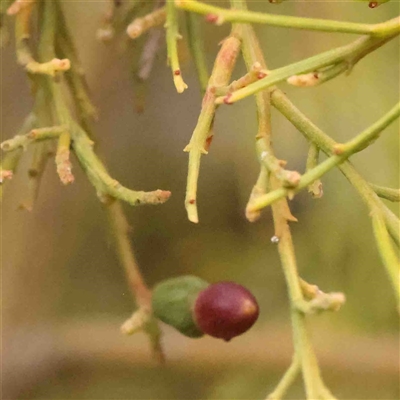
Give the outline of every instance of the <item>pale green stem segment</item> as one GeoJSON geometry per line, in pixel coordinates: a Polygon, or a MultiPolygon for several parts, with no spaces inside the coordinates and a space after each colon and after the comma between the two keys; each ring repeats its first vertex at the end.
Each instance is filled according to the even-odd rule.
{"type": "MultiPolygon", "coordinates": [[[[323,152],[329,156],[333,153],[336,142],[332,139],[314,124],[291,102],[283,92],[278,89],[274,89],[271,93],[272,105],[279,110],[310,142],[314,142],[323,152]]],[[[400,236],[399,221],[398,217],[383,204],[370,186],[349,161],[346,161],[341,164],[338,167],[356,190],[369,208],[374,205],[382,210],[389,233],[400,247],[400,236]]]]}
{"type": "Polygon", "coordinates": [[[377,185],[371,183],[369,184],[376,194],[380,197],[388,200],[394,202],[399,202],[400,200],[400,189],[395,189],[377,185]]]}
{"type": "Polygon", "coordinates": [[[367,24],[337,21],[277,15],[236,9],[226,9],[219,7],[210,5],[194,0],[175,0],[176,6],[188,11],[206,15],[210,22],[213,22],[219,25],[225,22],[248,23],[266,24],[272,26],[320,31],[331,32],[338,32],[358,34],[369,34],[379,36],[390,35],[400,31],[400,19],[396,18],[380,24],[367,24]]]}
{"type": "Polygon", "coordinates": [[[188,87],[182,78],[178,54],[177,41],[182,38],[179,33],[178,26],[178,19],[177,10],[174,3],[174,0],[166,0],[166,9],[167,11],[165,28],[166,26],[166,34],[167,46],[168,58],[172,73],[175,86],[178,93],[182,93],[188,87]]]}
{"type": "Polygon", "coordinates": [[[398,251],[397,252],[393,249],[382,212],[379,209],[371,210],[371,215],[374,233],[375,237],[382,261],[385,267],[394,289],[398,306],[398,310],[400,313],[400,263],[398,251]]]}
{"type": "Polygon", "coordinates": [[[199,21],[199,17],[192,13],[186,11],[185,16],[188,38],[188,43],[189,47],[196,69],[202,93],[204,94],[207,88],[209,76],[206,60],[203,41],[203,37],[199,21]]]}
{"type": "MultiPolygon", "coordinates": [[[[344,161],[338,167],[358,192],[370,210],[373,221],[375,233],[378,244],[378,248],[384,261],[393,285],[396,291],[396,298],[399,294],[398,289],[398,275],[393,272],[398,266],[393,255],[390,242],[389,233],[398,246],[400,245],[400,226],[399,219],[384,205],[371,187],[359,173],[355,169],[349,161],[344,161]],[[384,225],[381,224],[384,220],[384,225]]],[[[328,155],[332,154],[336,143],[310,121],[290,102],[282,92],[278,90],[274,90],[272,94],[273,105],[291,122],[305,135],[307,139],[317,144],[319,148],[328,155]]],[[[397,114],[395,106],[392,116],[388,116],[388,121],[394,119],[394,115],[397,114]]]]}
{"type": "MultiPolygon", "coordinates": [[[[308,399],[335,399],[325,386],[320,375],[318,363],[306,328],[305,316],[301,310],[307,303],[303,296],[303,288],[298,273],[296,259],[290,229],[288,221],[296,219],[291,215],[286,199],[282,199],[273,204],[272,208],[275,230],[275,234],[279,240],[278,249],[288,288],[292,308],[291,310],[295,355],[299,361],[303,375],[308,399]]],[[[266,148],[269,153],[273,155],[273,151],[271,143],[271,130],[270,97],[269,91],[258,92],[256,96],[259,125],[257,137],[257,148],[266,148]]],[[[266,65],[257,38],[251,26],[244,26],[243,31],[243,53],[248,70],[257,61],[265,69],[266,65]]],[[[277,390],[284,391],[293,381],[297,367],[294,367],[278,386],[277,390]]],[[[281,184],[274,174],[270,174],[270,184],[272,189],[278,188],[281,184]]],[[[233,0],[232,4],[239,8],[245,8],[245,3],[241,0],[233,0]]]]}
{"type": "MultiPolygon", "coordinates": [[[[308,172],[314,168],[318,165],[319,155],[319,149],[316,145],[315,143],[311,143],[309,147],[309,148],[306,165],[306,171],[308,172]]],[[[320,180],[318,179],[311,183],[308,187],[308,191],[312,196],[314,198],[321,198],[323,194],[322,184],[320,180]]]]}
{"type": "Polygon", "coordinates": [[[128,25],[127,30],[128,35],[131,39],[135,39],[139,37],[145,33],[152,28],[162,25],[166,20],[166,7],[164,6],[154,10],[143,17],[137,18],[128,25]]]}
{"type": "Polygon", "coordinates": [[[215,61],[214,67],[209,80],[207,89],[202,102],[202,108],[199,116],[198,121],[189,143],[183,151],[189,152],[189,162],[185,202],[188,218],[191,222],[198,223],[197,198],[197,185],[200,167],[200,159],[203,154],[207,154],[208,142],[211,138],[210,133],[216,109],[215,98],[215,88],[221,87],[227,85],[236,62],[240,49],[241,26],[234,24],[230,36],[224,40],[220,50],[215,61]]]}
{"type": "Polygon", "coordinates": [[[90,123],[97,118],[97,112],[95,107],[92,103],[90,99],[88,86],[84,74],[83,69],[80,64],[77,51],[75,47],[73,39],[67,26],[67,23],[61,7],[60,0],[55,0],[56,13],[57,17],[57,34],[55,40],[56,51],[62,57],[70,60],[71,64],[71,68],[64,74],[71,92],[79,119],[84,129],[91,135],[90,123]]]}
{"type": "MultiPolygon", "coordinates": [[[[110,227],[114,237],[119,259],[125,270],[128,283],[136,302],[138,309],[134,314],[143,316],[136,330],[146,330],[150,341],[153,352],[159,363],[165,363],[165,357],[161,345],[161,334],[157,322],[152,315],[151,304],[151,291],[147,286],[143,278],[135,256],[131,247],[131,240],[129,234],[131,230],[123,211],[121,203],[110,198],[107,205],[106,203],[106,208],[109,218],[110,227]]],[[[129,334],[135,333],[130,330],[129,334]]]]}
{"type": "Polygon", "coordinates": [[[65,127],[59,126],[53,126],[55,127],[33,129],[29,133],[22,135],[17,135],[13,138],[5,141],[0,144],[1,149],[5,152],[13,151],[20,147],[21,148],[26,149],[28,145],[34,142],[39,141],[58,138],[65,130],[65,127]]]}
{"type": "Polygon", "coordinates": [[[335,145],[334,150],[335,154],[314,168],[310,170],[301,177],[297,186],[292,189],[282,187],[263,196],[258,197],[249,208],[251,212],[265,207],[271,204],[275,201],[281,198],[298,192],[311,184],[333,168],[349,158],[353,154],[370,144],[377,138],[384,129],[400,116],[400,103],[398,103],[386,114],[371,126],[352,140],[344,144],[339,144],[335,145]]]}
{"type": "MultiPolygon", "coordinates": [[[[96,155],[93,149],[93,143],[82,128],[74,122],[63,99],[60,86],[55,81],[48,77],[43,77],[42,87],[46,94],[46,98],[51,100],[51,106],[55,120],[62,125],[66,126],[71,135],[73,149],[79,160],[89,179],[94,186],[101,197],[107,195],[125,201],[131,205],[152,204],[157,204],[165,202],[169,198],[171,193],[168,191],[157,190],[152,192],[136,191],[131,190],[123,186],[117,181],[110,177],[105,167],[96,155]]],[[[43,20],[46,25],[42,28],[42,38],[38,49],[38,53],[42,60],[48,58],[54,53],[56,17],[55,3],[51,1],[47,1],[44,3],[46,16],[43,20]]]]}
{"type": "Polygon", "coordinates": [[[360,38],[350,44],[327,51],[295,63],[273,70],[265,77],[239,90],[217,98],[217,105],[222,103],[231,104],[272,86],[293,76],[315,71],[322,68],[339,63],[346,62],[349,69],[357,62],[367,54],[378,48],[396,36],[382,38],[366,37],[360,38]]]}
{"type": "Polygon", "coordinates": [[[301,371],[301,365],[299,357],[297,353],[295,353],[290,366],[287,370],[283,376],[281,380],[272,393],[267,396],[266,400],[282,400],[290,387],[294,382],[299,375],[301,371]]]}
{"type": "MultiPolygon", "coordinates": [[[[5,185],[8,180],[12,179],[13,175],[17,168],[22,155],[23,155],[23,150],[21,147],[17,147],[14,151],[9,151],[6,155],[1,157],[0,168],[0,202],[1,204],[3,191],[5,185]]],[[[36,124],[36,117],[32,112],[25,120],[17,136],[23,136],[34,128],[36,124]]]]}

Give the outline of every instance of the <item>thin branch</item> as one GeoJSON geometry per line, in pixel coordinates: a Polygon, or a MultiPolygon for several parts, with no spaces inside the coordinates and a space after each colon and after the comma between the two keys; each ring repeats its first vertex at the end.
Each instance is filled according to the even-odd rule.
{"type": "Polygon", "coordinates": [[[128,283],[136,303],[138,309],[128,321],[124,324],[122,329],[124,333],[131,334],[138,330],[144,330],[149,333],[149,338],[152,345],[154,357],[162,364],[165,360],[160,341],[161,335],[157,321],[152,317],[151,306],[151,292],[144,281],[131,246],[129,235],[131,230],[124,214],[121,204],[111,198],[106,207],[109,218],[110,225],[115,241],[118,256],[127,276],[128,283]]]}
{"type": "Polygon", "coordinates": [[[18,148],[22,148],[25,150],[27,146],[36,141],[40,141],[57,138],[65,131],[65,127],[61,126],[56,126],[52,127],[32,129],[29,133],[22,135],[17,135],[13,138],[5,141],[0,144],[1,149],[5,152],[15,151],[18,148]]]}
{"type": "Polygon", "coordinates": [[[296,352],[293,357],[292,361],[289,367],[274,390],[268,395],[266,400],[280,400],[284,397],[288,390],[295,380],[299,375],[301,371],[301,365],[298,354],[296,352]]]}
{"type": "Polygon", "coordinates": [[[166,7],[167,11],[166,22],[166,34],[167,46],[168,58],[171,69],[174,82],[176,89],[178,93],[182,93],[188,87],[182,78],[178,54],[177,41],[182,38],[179,33],[178,26],[178,21],[177,10],[174,3],[174,0],[166,0],[166,7]]]}
{"type": "Polygon", "coordinates": [[[399,18],[387,21],[381,24],[367,24],[307,18],[278,15],[234,9],[226,9],[210,5],[194,0],[175,0],[176,6],[185,10],[206,15],[208,20],[218,25],[222,24],[225,22],[266,24],[272,26],[332,32],[340,32],[357,34],[386,35],[390,35],[400,31],[400,23],[399,18]]]}
{"type": "Polygon", "coordinates": [[[71,171],[72,167],[70,160],[70,154],[71,136],[68,131],[64,131],[59,138],[55,160],[58,174],[62,183],[66,185],[74,182],[74,177],[71,171]]]}
{"type": "Polygon", "coordinates": [[[390,238],[386,227],[384,219],[380,210],[376,209],[371,211],[371,215],[374,233],[379,251],[383,262],[394,289],[399,310],[400,312],[400,261],[396,253],[391,244],[390,238]]]}
{"type": "Polygon", "coordinates": [[[207,88],[209,76],[206,60],[203,41],[203,36],[200,28],[200,24],[197,16],[192,13],[186,12],[185,15],[186,24],[189,48],[195,65],[203,96],[207,88]]]}
{"type": "Polygon", "coordinates": [[[292,196],[306,187],[312,184],[326,173],[346,160],[353,154],[373,143],[384,129],[400,116],[400,103],[398,103],[387,113],[376,122],[352,140],[344,144],[335,144],[332,152],[336,153],[320,164],[303,175],[301,177],[296,188],[286,188],[282,187],[263,196],[258,197],[249,208],[252,212],[269,205],[273,202],[285,196],[292,196]]]}
{"type": "Polygon", "coordinates": [[[393,202],[399,202],[400,200],[400,189],[395,189],[377,185],[370,183],[369,184],[370,186],[379,197],[386,199],[393,202]]]}
{"type": "MultiPolygon", "coordinates": [[[[295,352],[300,361],[308,399],[326,398],[330,400],[334,398],[324,384],[321,377],[318,364],[305,324],[305,315],[299,311],[298,306],[306,303],[303,296],[303,292],[298,273],[293,243],[288,221],[293,220],[286,199],[282,199],[273,204],[272,208],[275,230],[275,235],[278,239],[278,249],[283,270],[286,279],[291,305],[291,312],[295,352]]],[[[273,150],[271,144],[270,95],[269,91],[258,92],[256,97],[259,123],[259,129],[257,147],[259,142],[263,141],[273,156],[273,150]]],[[[260,62],[264,69],[266,65],[257,38],[251,26],[246,25],[243,29],[243,53],[248,69],[256,62],[260,62]]],[[[281,184],[275,176],[271,173],[270,184],[272,189],[280,188],[281,184]]],[[[235,5],[245,7],[245,3],[240,0],[234,0],[235,5]]],[[[285,384],[288,377],[285,374],[281,388],[285,384]]],[[[289,383],[293,382],[290,375],[289,383]]]]}
{"type": "Polygon", "coordinates": [[[189,220],[194,223],[198,223],[197,200],[197,185],[199,173],[201,156],[208,153],[208,141],[210,137],[210,130],[212,127],[216,109],[215,98],[215,88],[223,86],[227,84],[229,80],[240,50],[241,27],[238,25],[234,25],[228,38],[224,40],[216,58],[214,65],[202,103],[202,108],[196,126],[189,143],[183,151],[189,152],[189,163],[186,192],[185,204],[189,220]]]}
{"type": "MultiPolygon", "coordinates": [[[[310,143],[307,159],[306,166],[306,172],[308,172],[314,168],[318,165],[319,155],[319,149],[314,143],[310,143]]],[[[312,196],[314,198],[321,198],[323,195],[322,182],[318,179],[317,178],[314,182],[309,185],[308,186],[308,191],[312,196]]]]}
{"type": "Polygon", "coordinates": [[[152,28],[162,25],[166,20],[166,7],[164,6],[159,8],[158,8],[142,17],[137,18],[128,25],[127,30],[128,35],[131,39],[135,39],[139,37],[145,33],[152,28]]]}
{"type": "MultiPolygon", "coordinates": [[[[278,89],[274,89],[271,93],[272,104],[276,108],[310,141],[315,143],[323,152],[329,156],[333,153],[336,142],[332,139],[314,124],[291,102],[283,92],[278,89]]],[[[338,167],[356,190],[369,208],[376,206],[382,210],[389,233],[399,246],[400,244],[400,237],[399,220],[381,201],[370,186],[349,161],[346,161],[341,164],[338,167]]]]}
{"type": "Polygon", "coordinates": [[[330,50],[292,64],[270,71],[266,77],[255,82],[245,87],[225,96],[218,97],[216,101],[219,104],[226,103],[231,104],[236,102],[287,79],[291,76],[315,71],[322,68],[335,65],[338,63],[346,62],[351,68],[363,57],[386,43],[398,35],[398,33],[389,37],[380,38],[368,37],[363,37],[347,45],[330,50]]]}

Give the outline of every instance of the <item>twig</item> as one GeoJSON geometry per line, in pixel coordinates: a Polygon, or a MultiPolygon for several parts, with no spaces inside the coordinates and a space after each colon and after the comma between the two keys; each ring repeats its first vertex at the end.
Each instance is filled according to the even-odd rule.
{"type": "MultiPolygon", "coordinates": [[[[274,89],[271,93],[272,105],[276,108],[310,141],[315,143],[327,156],[331,155],[336,144],[334,140],[332,139],[314,124],[299,110],[291,102],[283,92],[278,89],[274,89]]],[[[373,205],[381,209],[383,213],[388,230],[393,239],[400,245],[400,240],[399,219],[383,204],[370,186],[349,161],[346,161],[341,164],[338,167],[358,192],[366,204],[369,208],[373,205]]]]}
{"type": "Polygon", "coordinates": [[[377,209],[371,210],[371,215],[374,233],[379,251],[384,265],[385,266],[395,292],[399,313],[400,311],[400,261],[391,244],[390,239],[381,210],[377,209]]]}
{"type": "Polygon", "coordinates": [[[240,50],[240,45],[241,29],[240,25],[234,25],[231,32],[230,36],[223,41],[221,48],[215,60],[214,67],[209,80],[207,89],[202,102],[202,108],[199,116],[198,121],[189,143],[183,151],[189,152],[189,163],[186,192],[185,204],[189,220],[194,223],[198,223],[197,200],[197,184],[199,173],[201,156],[208,153],[207,148],[208,144],[207,141],[210,136],[210,130],[212,126],[216,109],[215,98],[215,88],[223,86],[227,84],[229,80],[240,50]]]}
{"type": "MultiPolygon", "coordinates": [[[[334,399],[325,386],[320,375],[318,364],[305,325],[305,316],[297,307],[306,303],[303,297],[303,293],[298,274],[295,255],[288,221],[293,220],[286,200],[282,199],[273,204],[272,208],[275,230],[275,234],[278,239],[278,249],[287,284],[292,307],[291,311],[295,352],[300,361],[308,399],[326,398],[334,399]],[[326,396],[328,392],[330,397],[326,396]]],[[[259,124],[258,142],[262,140],[268,148],[270,153],[274,153],[271,145],[270,94],[268,90],[256,94],[259,124]]],[[[260,62],[262,66],[266,68],[265,62],[255,34],[251,26],[245,26],[243,36],[243,52],[248,69],[256,62],[260,62]]],[[[278,188],[281,184],[275,176],[271,174],[270,183],[272,189],[278,188]]],[[[244,8],[246,4],[241,0],[234,0],[233,3],[238,6],[244,8]]],[[[286,388],[287,375],[285,375],[283,384],[277,386],[286,388]]],[[[290,378],[288,383],[293,382],[290,378]]]]}
{"type": "Polygon", "coordinates": [[[20,147],[26,149],[28,145],[36,141],[40,141],[45,140],[58,138],[65,130],[65,127],[59,126],[53,126],[55,127],[33,129],[29,133],[22,135],[17,135],[13,138],[5,141],[0,144],[1,149],[5,152],[13,151],[20,147]]]}
{"type": "Polygon", "coordinates": [[[398,33],[391,36],[382,38],[368,37],[363,37],[347,45],[339,47],[289,65],[270,71],[266,77],[255,82],[226,96],[221,96],[216,99],[217,104],[225,103],[230,104],[234,103],[258,92],[258,91],[266,89],[292,76],[310,72],[339,63],[346,62],[351,68],[363,57],[386,43],[398,35],[398,33]]]}
{"type": "Polygon", "coordinates": [[[150,29],[162,25],[166,20],[166,7],[165,6],[158,8],[143,17],[137,18],[127,27],[127,32],[128,36],[132,39],[136,39],[142,35],[150,29]]]}
{"type": "Polygon", "coordinates": [[[71,136],[68,131],[64,131],[59,138],[55,160],[58,174],[62,183],[65,185],[72,183],[74,181],[74,177],[71,171],[72,167],[70,160],[70,154],[71,136]]]}
{"type": "Polygon", "coordinates": [[[387,126],[400,116],[400,103],[398,103],[387,113],[375,123],[353,139],[345,144],[335,144],[332,152],[336,153],[320,164],[303,175],[295,188],[280,188],[256,199],[250,207],[250,211],[254,211],[267,206],[273,202],[283,197],[296,193],[315,182],[319,178],[336,166],[342,163],[352,155],[373,142],[387,126]]]}
{"type": "Polygon", "coordinates": [[[266,400],[281,400],[285,395],[288,390],[300,373],[301,371],[301,364],[297,353],[295,353],[293,357],[292,361],[289,367],[272,393],[267,396],[266,400]]]}
{"type": "Polygon", "coordinates": [[[46,143],[40,143],[35,147],[31,164],[28,170],[28,178],[29,176],[27,198],[20,203],[20,208],[28,211],[32,211],[35,203],[38,197],[42,177],[49,158],[53,153],[49,148],[46,143]]]}
{"type": "Polygon", "coordinates": [[[370,183],[369,184],[370,186],[379,197],[386,199],[393,202],[399,202],[400,200],[400,189],[395,189],[381,186],[370,183]]]}
{"type": "Polygon", "coordinates": [[[148,288],[142,276],[131,246],[129,236],[130,228],[124,214],[120,202],[111,200],[106,206],[112,231],[114,235],[117,251],[120,261],[124,268],[128,281],[129,286],[134,297],[138,310],[134,314],[135,321],[131,319],[124,324],[123,333],[133,334],[133,328],[138,329],[144,329],[148,334],[152,345],[154,357],[161,363],[165,361],[164,356],[160,342],[161,334],[159,330],[157,321],[152,317],[151,310],[151,292],[148,288]]]}
{"type": "Polygon", "coordinates": [[[248,23],[255,23],[281,27],[303,29],[331,32],[339,32],[359,34],[384,35],[390,35],[400,31],[400,23],[398,18],[379,24],[365,24],[327,20],[277,15],[255,12],[244,10],[226,9],[210,5],[194,0],[175,0],[176,6],[185,10],[202,14],[207,16],[207,19],[216,24],[220,25],[225,22],[248,23]]]}
{"type": "MultiPolygon", "coordinates": [[[[318,165],[319,154],[319,150],[317,146],[313,143],[310,143],[307,159],[306,166],[306,171],[308,172],[314,168],[318,165]]],[[[308,185],[308,191],[312,196],[314,198],[321,198],[323,195],[322,182],[318,179],[317,178],[314,182],[308,185]]]]}
{"type": "Polygon", "coordinates": [[[189,48],[194,62],[203,96],[207,88],[209,76],[205,55],[202,34],[198,18],[195,14],[189,12],[185,12],[185,16],[189,48]]]}
{"type": "Polygon", "coordinates": [[[74,42],[69,30],[61,7],[60,0],[55,0],[55,4],[57,20],[57,34],[55,40],[55,46],[56,50],[62,57],[67,58],[71,61],[71,69],[65,73],[65,77],[74,100],[74,103],[81,123],[84,129],[91,135],[90,123],[97,117],[97,112],[95,107],[92,103],[90,99],[88,86],[84,74],[83,70],[80,64],[76,48],[75,47],[74,42]]]}
{"type": "Polygon", "coordinates": [[[166,25],[165,23],[166,31],[167,49],[169,62],[172,72],[173,80],[178,93],[182,93],[188,87],[182,78],[178,54],[177,42],[181,37],[178,30],[178,21],[177,10],[174,3],[174,0],[166,0],[166,8],[167,12],[166,19],[166,25]]]}

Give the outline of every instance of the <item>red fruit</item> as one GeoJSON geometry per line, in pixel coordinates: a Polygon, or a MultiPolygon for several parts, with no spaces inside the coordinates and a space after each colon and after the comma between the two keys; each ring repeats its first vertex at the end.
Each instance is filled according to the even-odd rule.
{"type": "Polygon", "coordinates": [[[217,338],[221,338],[227,341],[245,332],[254,324],[258,317],[259,313],[259,307],[255,298],[247,289],[240,285],[233,282],[220,282],[211,285],[200,292],[195,302],[193,313],[195,322],[201,331],[209,335],[217,338]]]}

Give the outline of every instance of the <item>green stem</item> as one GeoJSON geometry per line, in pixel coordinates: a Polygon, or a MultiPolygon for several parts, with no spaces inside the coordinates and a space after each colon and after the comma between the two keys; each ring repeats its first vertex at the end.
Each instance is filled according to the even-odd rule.
{"type": "Polygon", "coordinates": [[[224,40],[220,50],[215,61],[213,70],[211,74],[206,92],[203,98],[201,111],[196,126],[189,143],[183,151],[189,152],[189,161],[185,203],[189,221],[198,223],[197,198],[197,184],[199,175],[201,155],[207,154],[208,145],[207,141],[210,137],[210,132],[214,120],[215,112],[217,107],[215,103],[215,88],[227,85],[234,67],[240,50],[241,26],[234,24],[230,36],[224,40]]]}
{"type": "MultiPolygon", "coordinates": [[[[276,89],[272,91],[271,96],[273,106],[279,110],[310,142],[314,142],[323,152],[329,156],[333,153],[336,142],[332,139],[313,123],[299,110],[293,104],[282,91],[276,89]]],[[[390,234],[397,244],[400,245],[400,240],[399,219],[383,204],[370,186],[349,161],[346,161],[338,166],[341,171],[360,195],[363,200],[369,208],[373,205],[381,209],[384,215],[385,221],[390,234]]]]}
{"type": "MultiPolygon", "coordinates": [[[[283,270],[287,284],[291,305],[291,311],[293,331],[293,337],[296,357],[299,357],[308,399],[316,399],[323,398],[328,391],[325,386],[320,375],[318,363],[306,327],[305,315],[299,309],[305,302],[298,272],[290,228],[287,221],[296,219],[291,215],[286,199],[282,199],[272,205],[272,210],[275,230],[275,234],[278,238],[278,249],[283,270]]],[[[256,97],[259,127],[257,137],[257,148],[262,143],[273,156],[273,150],[271,140],[271,124],[270,95],[269,91],[258,92],[256,97]]],[[[256,36],[251,26],[246,25],[243,29],[243,54],[248,70],[256,62],[260,63],[262,67],[267,68],[256,36]]],[[[271,173],[270,184],[273,190],[282,185],[275,176],[271,173]]],[[[245,8],[245,2],[241,0],[233,0],[232,3],[237,7],[245,8]]],[[[335,399],[330,393],[330,400],[335,399]]],[[[286,383],[281,381],[282,385],[286,383]]]]}
{"type": "Polygon", "coordinates": [[[189,47],[196,69],[202,93],[204,94],[207,88],[209,76],[206,60],[204,49],[203,38],[199,22],[198,17],[192,13],[186,12],[185,15],[186,24],[188,36],[188,43],[189,47]]]}
{"type": "Polygon", "coordinates": [[[53,126],[55,127],[33,129],[29,133],[22,135],[17,135],[13,138],[5,141],[0,144],[1,149],[5,152],[15,151],[17,148],[21,148],[25,149],[29,145],[34,142],[57,138],[65,131],[65,127],[59,126],[53,126]]]}
{"type": "Polygon", "coordinates": [[[391,244],[390,239],[385,223],[385,221],[379,209],[371,211],[371,215],[374,233],[379,251],[384,265],[386,269],[394,289],[398,306],[400,307],[400,262],[398,256],[393,248],[391,244]]]}
{"type": "Polygon", "coordinates": [[[334,152],[341,154],[339,155],[334,155],[306,173],[301,177],[297,186],[291,189],[282,187],[263,196],[256,198],[250,207],[250,211],[256,211],[269,205],[273,202],[283,197],[297,193],[314,182],[336,166],[342,163],[355,153],[367,145],[372,143],[387,126],[400,116],[400,103],[397,103],[392,109],[376,122],[352,140],[344,144],[338,144],[334,146],[334,152]]]}
{"type": "Polygon", "coordinates": [[[362,37],[351,43],[328,51],[286,66],[273,70],[265,77],[245,87],[225,96],[218,97],[216,101],[219,104],[226,103],[231,104],[272,86],[294,75],[310,72],[332,65],[342,62],[346,62],[351,67],[364,56],[387,42],[397,35],[383,38],[366,37],[362,37]]]}
{"type": "Polygon", "coordinates": [[[281,400],[285,395],[290,387],[301,372],[301,365],[299,357],[297,353],[295,353],[290,366],[287,370],[274,390],[268,396],[266,400],[281,400]]]}
{"type": "Polygon", "coordinates": [[[151,307],[152,299],[152,295],[143,278],[135,256],[132,250],[129,234],[131,230],[123,211],[121,203],[117,201],[111,200],[106,206],[106,210],[108,214],[110,227],[114,237],[118,256],[125,270],[127,278],[128,284],[134,297],[137,307],[147,316],[146,321],[141,328],[146,330],[153,349],[153,353],[159,363],[165,363],[165,358],[160,340],[161,336],[157,321],[152,316],[151,307]]]}
{"type": "Polygon", "coordinates": [[[400,189],[395,189],[369,183],[370,186],[379,197],[386,199],[393,202],[399,202],[400,200],[400,189]]]}
{"type": "Polygon", "coordinates": [[[178,54],[177,42],[181,37],[178,30],[177,10],[174,3],[174,0],[166,0],[167,13],[166,20],[166,33],[167,47],[168,57],[170,65],[175,86],[178,93],[182,93],[188,87],[182,78],[178,54]]]}
{"type": "MultiPolygon", "coordinates": [[[[311,170],[317,166],[318,165],[319,155],[319,148],[314,144],[316,143],[311,143],[309,147],[309,148],[306,165],[306,170],[307,172],[311,170]]],[[[322,186],[322,182],[318,179],[308,186],[308,192],[311,193],[312,197],[315,198],[321,198],[323,194],[322,186]]]]}
{"type": "Polygon", "coordinates": [[[218,25],[227,22],[265,24],[273,26],[331,32],[340,32],[358,34],[389,35],[400,31],[400,24],[398,18],[379,24],[373,25],[367,24],[307,18],[278,15],[256,12],[245,10],[226,9],[210,5],[194,0],[175,0],[176,6],[188,11],[210,16],[210,20],[218,25]]]}

